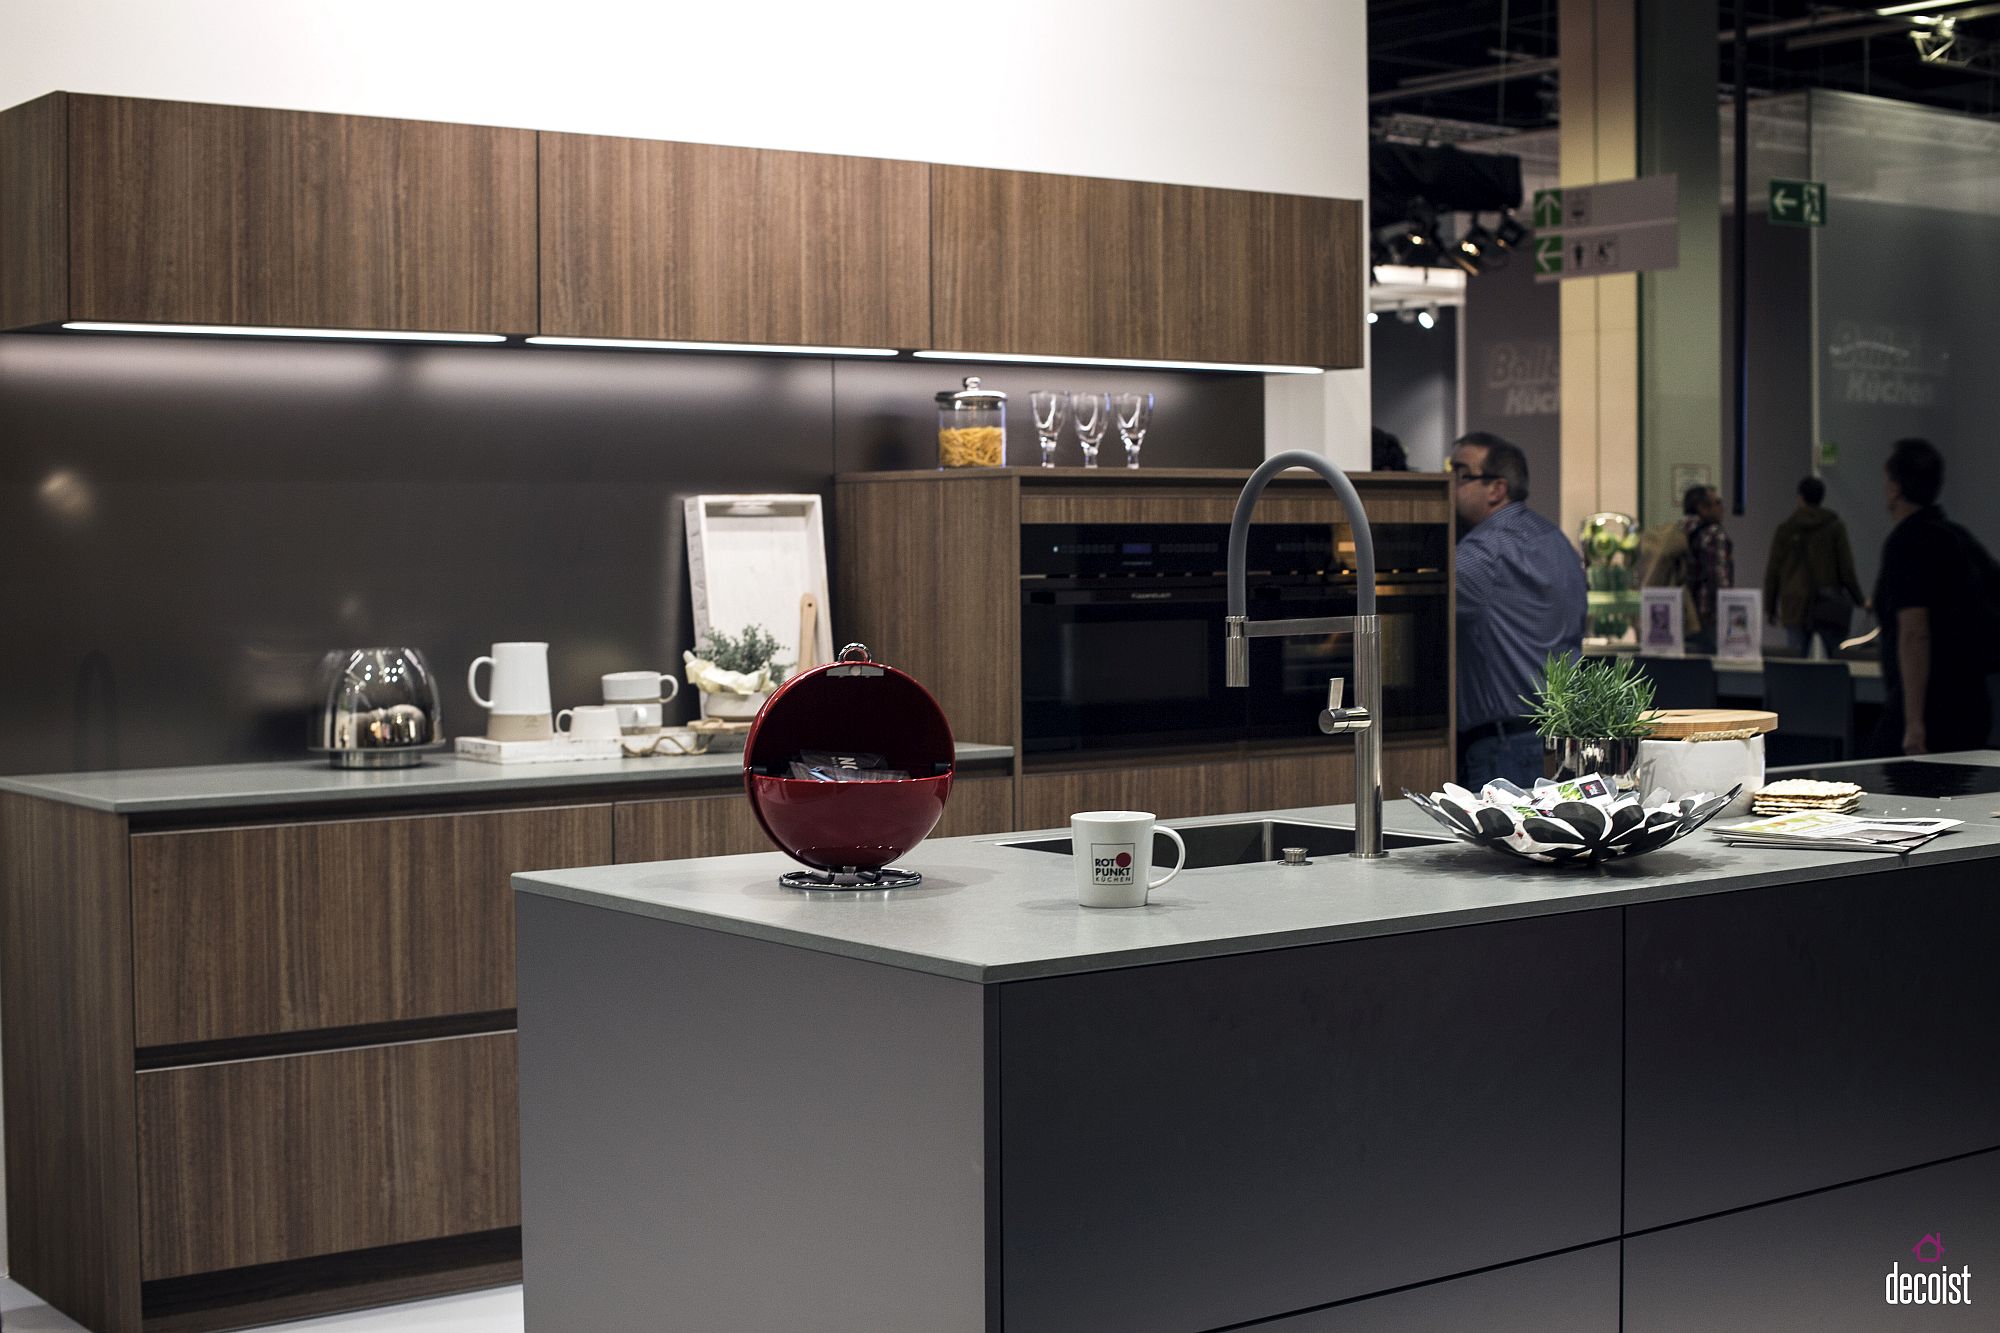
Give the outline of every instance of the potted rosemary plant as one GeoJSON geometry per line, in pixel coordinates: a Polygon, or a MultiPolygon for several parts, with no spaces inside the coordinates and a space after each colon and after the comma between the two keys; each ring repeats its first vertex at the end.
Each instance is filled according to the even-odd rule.
{"type": "Polygon", "coordinates": [[[1550,654],[1545,664],[1542,683],[1532,698],[1524,697],[1530,716],[1549,748],[1560,752],[1559,777],[1596,772],[1618,779],[1624,786],[1632,785],[1640,741],[1651,732],[1655,689],[1650,679],[1631,658],[1593,659],[1550,654]]]}
{"type": "Polygon", "coordinates": [[[748,625],[737,635],[711,630],[705,636],[698,652],[683,652],[687,682],[698,689],[703,718],[744,721],[755,718],[776,687],[785,664],[775,660],[780,643],[761,625],[748,625]]]}

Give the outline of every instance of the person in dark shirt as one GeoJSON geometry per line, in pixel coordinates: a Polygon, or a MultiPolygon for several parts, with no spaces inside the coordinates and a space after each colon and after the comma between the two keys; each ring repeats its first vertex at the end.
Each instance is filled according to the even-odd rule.
{"type": "Polygon", "coordinates": [[[1982,592],[1973,538],[1946,519],[1938,503],[1945,471],[1940,453],[1925,439],[1897,441],[1885,466],[1885,498],[1896,522],[1883,548],[1874,597],[1886,698],[1883,713],[1869,746],[1871,756],[1913,755],[1983,748],[1991,728],[1990,703],[1981,666],[1983,648],[1967,637],[1986,632],[1978,614],[1982,592]]]}
{"type": "Polygon", "coordinates": [[[1496,435],[1473,431],[1457,441],[1449,463],[1461,533],[1456,555],[1457,700],[1460,782],[1473,791],[1501,776],[1527,788],[1543,772],[1544,744],[1525,716],[1525,697],[1538,689],[1547,657],[1578,654],[1588,609],[1586,586],[1580,554],[1552,522],[1528,508],[1528,464],[1520,448],[1496,435]]]}

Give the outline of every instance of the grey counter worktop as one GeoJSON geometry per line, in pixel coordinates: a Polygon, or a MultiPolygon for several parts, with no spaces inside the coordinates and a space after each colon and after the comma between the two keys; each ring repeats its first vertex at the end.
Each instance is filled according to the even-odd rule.
{"type": "MultiPolygon", "coordinates": [[[[545,872],[514,876],[516,890],[977,982],[1004,981],[1830,879],[1846,875],[1892,873],[1915,863],[2000,856],[2000,794],[1938,801],[1869,796],[1862,810],[1877,815],[1947,815],[1966,824],[1910,856],[1727,846],[1708,827],[1650,855],[1593,868],[1539,866],[1458,842],[1392,852],[1379,862],[1325,857],[1304,868],[1264,864],[1186,871],[1157,892],[1144,909],[1092,910],[1076,905],[1070,858],[1007,846],[1037,835],[1022,833],[930,841],[897,862],[926,876],[919,888],[886,893],[801,893],[779,888],[776,877],[796,864],[777,853],[545,872]]],[[[1392,831],[1423,833],[1440,830],[1405,801],[1388,805],[1384,825],[1392,831]]],[[[1350,825],[1351,806],[1272,811],[1280,817],[1350,825]]],[[[2000,751],[1949,756],[1960,762],[2000,767],[2000,751]]],[[[1253,817],[1172,821],[1183,826],[1253,817]]]]}
{"type": "MultiPolygon", "coordinates": [[[[420,801],[434,797],[508,799],[538,792],[622,786],[727,788],[740,780],[743,760],[741,750],[726,754],[516,765],[493,764],[444,755],[407,769],[364,770],[336,769],[317,759],[242,764],[0,777],[0,790],[122,815],[164,815],[387,800],[420,801]]],[[[964,743],[956,746],[956,761],[964,767],[1011,760],[1011,747],[964,743]]]]}

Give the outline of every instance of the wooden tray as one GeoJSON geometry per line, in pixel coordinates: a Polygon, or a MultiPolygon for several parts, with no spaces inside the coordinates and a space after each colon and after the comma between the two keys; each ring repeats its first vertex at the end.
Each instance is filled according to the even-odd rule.
{"type": "Polygon", "coordinates": [[[1656,711],[1654,727],[1649,739],[1660,740],[1684,739],[1706,733],[1752,729],[1760,734],[1772,732],[1779,726],[1777,713],[1763,710],[1711,709],[1671,709],[1656,711]]]}

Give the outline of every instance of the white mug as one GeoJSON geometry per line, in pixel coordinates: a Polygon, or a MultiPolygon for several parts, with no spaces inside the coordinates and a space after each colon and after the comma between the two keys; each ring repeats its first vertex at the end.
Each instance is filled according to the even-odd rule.
{"type": "Polygon", "coordinates": [[[1163,885],[1180,872],[1185,863],[1186,847],[1177,831],[1159,824],[1152,813],[1125,811],[1082,812],[1072,816],[1073,857],[1079,903],[1087,908],[1144,907],[1150,891],[1163,885]],[[1166,835],[1180,851],[1174,868],[1157,880],[1151,880],[1154,831],[1166,835]]]}
{"type": "Polygon", "coordinates": [[[491,654],[474,659],[468,670],[467,687],[476,704],[489,711],[488,737],[500,740],[522,740],[545,739],[551,734],[551,705],[546,642],[509,642],[493,644],[491,654]],[[491,667],[492,698],[483,697],[477,685],[477,674],[482,664],[491,667]]]}
{"type": "Polygon", "coordinates": [[[618,715],[621,732],[630,735],[640,735],[659,732],[664,726],[664,705],[657,701],[649,702],[621,702],[607,706],[614,707],[618,715]]]}
{"type": "Polygon", "coordinates": [[[555,729],[558,735],[577,740],[617,740],[621,735],[621,708],[611,705],[586,705],[562,710],[555,716],[555,729]]]}
{"type": "Polygon", "coordinates": [[[671,674],[647,670],[606,673],[600,678],[605,704],[640,703],[664,703],[676,697],[680,682],[671,674]]]}

